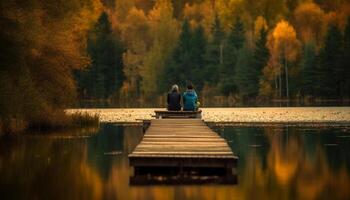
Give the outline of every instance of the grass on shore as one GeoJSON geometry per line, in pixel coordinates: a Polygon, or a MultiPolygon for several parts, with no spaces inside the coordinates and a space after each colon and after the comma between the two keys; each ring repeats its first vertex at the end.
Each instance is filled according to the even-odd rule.
{"type": "Polygon", "coordinates": [[[96,114],[92,115],[87,113],[79,112],[71,114],[67,114],[59,111],[42,116],[40,118],[29,121],[24,120],[20,118],[0,119],[0,135],[6,133],[16,133],[23,132],[27,130],[44,131],[60,130],[67,129],[76,129],[88,127],[99,127],[100,117],[96,114]]]}

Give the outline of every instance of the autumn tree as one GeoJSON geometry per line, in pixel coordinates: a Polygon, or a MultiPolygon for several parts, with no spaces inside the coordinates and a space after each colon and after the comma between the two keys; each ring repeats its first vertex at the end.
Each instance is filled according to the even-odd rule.
{"type": "Polygon", "coordinates": [[[3,130],[10,131],[11,127],[27,126],[34,127],[50,127],[65,126],[69,121],[62,110],[74,102],[76,94],[76,89],[72,71],[86,67],[89,61],[85,51],[87,31],[100,14],[101,8],[100,2],[95,0],[82,1],[78,0],[66,1],[30,1],[25,2],[7,1],[1,2],[0,13],[0,25],[2,30],[0,36],[1,61],[0,74],[0,119],[3,130]]]}
{"type": "Polygon", "coordinates": [[[310,41],[311,40],[316,41],[318,46],[320,45],[323,38],[324,33],[325,21],[325,14],[323,10],[316,4],[311,2],[306,2],[308,3],[303,3],[301,4],[295,9],[294,14],[295,21],[297,32],[299,33],[301,40],[305,43],[310,41]]]}
{"type": "Polygon", "coordinates": [[[148,96],[152,96],[156,94],[161,92],[163,88],[161,81],[161,77],[164,76],[164,70],[166,66],[166,63],[169,59],[174,49],[177,42],[178,36],[178,26],[177,22],[173,17],[173,10],[171,2],[168,0],[158,0],[155,6],[148,15],[148,22],[150,29],[152,43],[150,49],[145,56],[144,66],[141,70],[142,81],[141,88],[144,95],[148,96]]]}
{"type": "Polygon", "coordinates": [[[241,1],[245,10],[248,12],[253,19],[259,16],[263,16],[266,19],[269,24],[272,24],[276,22],[279,18],[288,14],[288,8],[285,0],[261,0],[257,1],[251,0],[244,0],[246,1],[241,1]]]}
{"type": "Polygon", "coordinates": [[[286,21],[282,20],[276,26],[268,39],[268,46],[270,53],[270,67],[276,68],[270,72],[274,72],[273,76],[278,79],[279,96],[282,97],[282,75],[284,72],[285,80],[285,87],[286,97],[289,98],[289,76],[290,66],[293,65],[297,58],[299,51],[300,43],[296,36],[296,33],[293,27],[286,21]]]}
{"type": "Polygon", "coordinates": [[[142,78],[141,74],[141,70],[145,63],[145,58],[150,47],[151,40],[150,37],[150,30],[147,17],[143,11],[134,7],[130,9],[130,10],[123,24],[121,32],[123,41],[126,46],[126,51],[123,55],[124,68],[124,72],[126,80],[124,81],[121,93],[126,99],[131,98],[137,97],[140,93],[140,86],[142,78]]]}
{"type": "Polygon", "coordinates": [[[183,9],[183,16],[188,19],[192,27],[197,27],[195,26],[200,25],[204,28],[206,35],[210,35],[213,21],[214,21],[215,15],[215,11],[213,5],[213,1],[211,0],[203,0],[202,2],[189,4],[191,3],[186,3],[183,9]]]}

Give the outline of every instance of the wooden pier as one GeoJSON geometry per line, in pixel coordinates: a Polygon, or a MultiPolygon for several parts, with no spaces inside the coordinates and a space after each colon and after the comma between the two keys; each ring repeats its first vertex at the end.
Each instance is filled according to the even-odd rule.
{"type": "Polygon", "coordinates": [[[155,111],[156,116],[156,119],[175,118],[201,118],[201,115],[202,111],[200,110],[197,111],[155,111]]]}
{"type": "Polygon", "coordinates": [[[233,153],[226,141],[213,131],[200,119],[151,119],[149,128],[146,131],[142,140],[139,144],[129,156],[130,165],[134,167],[134,177],[131,177],[130,182],[136,184],[159,183],[193,183],[194,178],[196,183],[204,177],[203,182],[205,183],[213,181],[209,177],[221,178],[213,180],[218,183],[232,183],[236,182],[235,169],[238,158],[233,153]],[[166,178],[157,176],[149,176],[149,174],[158,174],[163,171],[172,174],[166,178]],[[201,176],[202,173],[206,176],[201,176]]]}

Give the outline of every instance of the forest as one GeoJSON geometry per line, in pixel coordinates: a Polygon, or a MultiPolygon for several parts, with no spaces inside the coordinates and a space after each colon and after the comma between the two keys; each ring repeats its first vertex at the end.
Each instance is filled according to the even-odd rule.
{"type": "Polygon", "coordinates": [[[123,106],[164,105],[164,96],[172,84],[179,84],[183,91],[187,83],[193,83],[203,103],[208,106],[219,105],[223,102],[268,101],[274,99],[305,101],[324,100],[348,100],[350,84],[349,58],[350,52],[350,27],[349,23],[350,3],[346,1],[315,0],[263,0],[258,2],[249,0],[208,0],[176,1],[164,0],[150,1],[134,0],[104,1],[104,11],[87,35],[87,50],[92,62],[86,70],[76,72],[79,98],[86,100],[109,100],[116,105],[123,106]]]}
{"type": "Polygon", "coordinates": [[[162,106],[165,102],[164,97],[172,84],[178,84],[183,92],[188,81],[193,83],[203,106],[223,105],[223,102],[234,102],[255,102],[277,100],[313,101],[318,100],[349,100],[350,89],[350,3],[346,0],[186,0],[29,0],[25,1],[1,1],[0,14],[0,107],[0,129],[11,129],[11,126],[46,126],[68,123],[65,117],[64,108],[75,106],[84,101],[107,101],[118,107],[162,106]]]}

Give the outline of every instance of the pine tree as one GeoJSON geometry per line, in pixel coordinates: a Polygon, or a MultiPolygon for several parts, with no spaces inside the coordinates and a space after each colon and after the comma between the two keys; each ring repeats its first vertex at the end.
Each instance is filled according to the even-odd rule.
{"type": "Polygon", "coordinates": [[[348,17],[347,24],[344,34],[344,52],[342,60],[343,60],[343,64],[341,66],[343,69],[343,82],[341,85],[343,86],[342,93],[342,97],[350,97],[350,17],[348,17]]]}
{"type": "Polygon", "coordinates": [[[225,38],[224,33],[222,29],[220,21],[218,17],[219,16],[215,16],[215,19],[211,29],[211,33],[212,37],[207,47],[205,58],[206,60],[206,65],[205,69],[204,76],[209,85],[216,85],[219,79],[219,73],[222,67],[223,63],[223,52],[224,36],[225,38]]]}
{"type": "Polygon", "coordinates": [[[317,58],[316,49],[316,44],[313,42],[309,42],[304,45],[302,54],[301,67],[301,77],[300,84],[301,94],[304,95],[315,96],[315,84],[317,80],[316,77],[317,58]]]}
{"type": "Polygon", "coordinates": [[[107,13],[102,13],[97,23],[94,28],[90,31],[88,41],[88,52],[92,61],[91,65],[87,71],[79,72],[78,77],[80,89],[82,91],[86,91],[88,97],[101,98],[107,98],[114,93],[118,91],[122,84],[124,77],[122,69],[123,65],[122,56],[124,49],[122,44],[119,39],[112,31],[110,22],[109,22],[107,13]]]}
{"type": "Polygon", "coordinates": [[[236,89],[235,82],[234,84],[235,68],[237,63],[239,51],[242,48],[245,41],[245,34],[244,25],[240,18],[238,16],[234,22],[231,28],[231,31],[228,37],[226,46],[224,50],[224,57],[223,68],[221,72],[220,88],[221,92],[225,95],[233,94],[237,92],[236,89]]]}
{"type": "Polygon", "coordinates": [[[343,75],[341,64],[342,52],[342,34],[337,25],[331,24],[328,28],[327,34],[324,46],[321,51],[320,56],[320,62],[318,72],[318,78],[317,85],[318,95],[322,97],[329,98],[334,98],[339,95],[340,92],[341,78],[343,75]]]}
{"type": "Polygon", "coordinates": [[[167,63],[164,74],[163,79],[164,90],[166,91],[170,85],[174,84],[178,84],[185,87],[185,83],[191,79],[192,75],[192,70],[190,70],[193,65],[192,54],[193,54],[192,49],[192,34],[189,23],[187,19],[185,19],[182,25],[182,31],[179,37],[179,40],[177,46],[174,51],[172,55],[167,63]]]}
{"type": "Polygon", "coordinates": [[[234,77],[234,81],[238,91],[239,95],[244,98],[247,97],[251,97],[257,94],[258,90],[258,86],[256,82],[256,74],[257,74],[256,70],[253,65],[253,52],[249,49],[250,48],[244,47],[243,48],[239,50],[238,57],[235,69],[234,77]]]}
{"type": "Polygon", "coordinates": [[[254,73],[253,74],[251,82],[252,85],[255,85],[255,89],[256,90],[252,91],[251,95],[256,96],[258,95],[259,91],[259,82],[262,75],[262,71],[263,69],[267,64],[270,54],[268,49],[266,45],[267,41],[267,31],[265,28],[261,28],[259,37],[257,41],[255,43],[255,48],[253,54],[253,58],[252,65],[254,69],[252,73],[254,73]]]}
{"type": "Polygon", "coordinates": [[[202,26],[200,25],[194,30],[191,42],[192,49],[192,53],[191,57],[192,57],[193,66],[189,69],[187,70],[191,70],[192,77],[188,77],[193,83],[198,91],[201,91],[202,87],[203,87],[204,83],[208,76],[205,73],[205,62],[206,44],[207,42],[204,34],[204,30],[202,26]]]}

